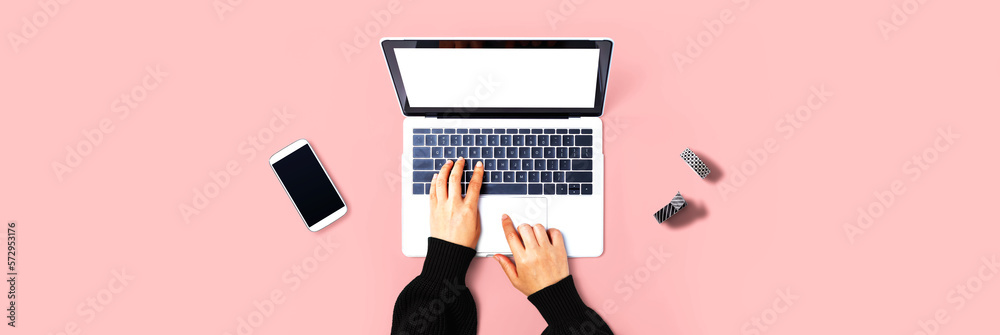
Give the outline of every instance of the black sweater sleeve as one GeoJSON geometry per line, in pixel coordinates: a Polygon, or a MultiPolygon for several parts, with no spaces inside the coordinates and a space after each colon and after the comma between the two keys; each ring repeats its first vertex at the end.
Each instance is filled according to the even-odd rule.
{"type": "MultiPolygon", "coordinates": [[[[465,277],[469,266],[477,251],[473,249],[435,238],[429,238],[427,254],[421,274],[408,284],[399,295],[394,307],[392,325],[392,335],[438,334],[476,334],[478,325],[476,304],[465,283],[465,277]]],[[[575,287],[572,276],[568,277],[529,296],[529,301],[536,307],[548,324],[542,335],[580,334],[614,334],[599,315],[584,304],[575,287]]]]}
{"type": "Polygon", "coordinates": [[[428,240],[428,249],[421,274],[409,283],[399,295],[394,307],[391,332],[395,335],[438,334],[475,334],[477,330],[477,311],[475,302],[465,283],[465,277],[469,266],[477,251],[473,249],[431,237],[428,240]]]}
{"type": "Polygon", "coordinates": [[[542,335],[603,334],[613,334],[613,332],[600,316],[583,302],[576,289],[571,275],[554,284],[527,296],[529,300],[541,314],[548,325],[543,331],[542,335]]]}

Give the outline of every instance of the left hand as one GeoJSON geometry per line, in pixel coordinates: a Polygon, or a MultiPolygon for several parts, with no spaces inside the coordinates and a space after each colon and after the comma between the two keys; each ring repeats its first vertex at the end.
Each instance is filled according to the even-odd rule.
{"type": "Polygon", "coordinates": [[[479,219],[478,202],[484,171],[481,161],[475,166],[472,178],[469,182],[467,193],[464,199],[461,193],[461,181],[466,161],[463,157],[454,162],[450,160],[442,167],[441,171],[432,178],[430,193],[430,226],[431,236],[446,241],[475,249],[477,245],[481,229],[479,219]]]}

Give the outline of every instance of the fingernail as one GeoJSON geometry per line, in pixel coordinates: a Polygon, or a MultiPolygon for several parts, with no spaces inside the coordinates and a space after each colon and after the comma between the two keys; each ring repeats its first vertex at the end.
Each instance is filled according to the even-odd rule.
{"type": "Polygon", "coordinates": [[[460,156],[458,159],[459,160],[464,160],[464,158],[460,156]]]}
{"type": "Polygon", "coordinates": [[[483,165],[482,161],[477,161],[476,166],[477,167],[482,167],[483,165]]]}
{"type": "Polygon", "coordinates": [[[509,219],[509,216],[507,214],[503,214],[502,217],[503,220],[505,220],[509,219]]]}
{"type": "Polygon", "coordinates": [[[432,179],[437,178],[438,174],[439,173],[434,173],[432,177],[432,179]]]}
{"type": "Polygon", "coordinates": [[[452,164],[452,159],[451,161],[450,159],[446,161],[446,164],[452,164]]]}

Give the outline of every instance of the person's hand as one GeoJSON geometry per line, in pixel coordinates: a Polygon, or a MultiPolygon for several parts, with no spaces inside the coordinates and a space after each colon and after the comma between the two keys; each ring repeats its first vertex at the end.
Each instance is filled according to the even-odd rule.
{"type": "Polygon", "coordinates": [[[430,228],[431,236],[446,241],[475,249],[477,244],[481,229],[479,220],[478,201],[484,170],[482,162],[478,162],[474,169],[473,176],[468,185],[467,195],[463,199],[461,189],[461,182],[465,162],[464,158],[460,158],[455,162],[448,160],[439,173],[434,175],[431,182],[430,197],[430,228]]]}
{"type": "Polygon", "coordinates": [[[514,287],[524,294],[528,296],[569,276],[568,260],[562,234],[559,230],[553,228],[547,230],[540,224],[533,225],[521,224],[516,231],[509,216],[504,214],[502,218],[502,225],[516,264],[512,263],[510,259],[503,255],[494,255],[514,287]]]}

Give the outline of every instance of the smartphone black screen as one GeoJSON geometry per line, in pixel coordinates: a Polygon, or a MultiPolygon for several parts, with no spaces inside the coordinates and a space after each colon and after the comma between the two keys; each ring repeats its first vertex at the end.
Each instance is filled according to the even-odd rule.
{"type": "Polygon", "coordinates": [[[274,170],[306,222],[310,227],[345,206],[345,205],[308,144],[307,144],[273,164],[274,170]]]}

